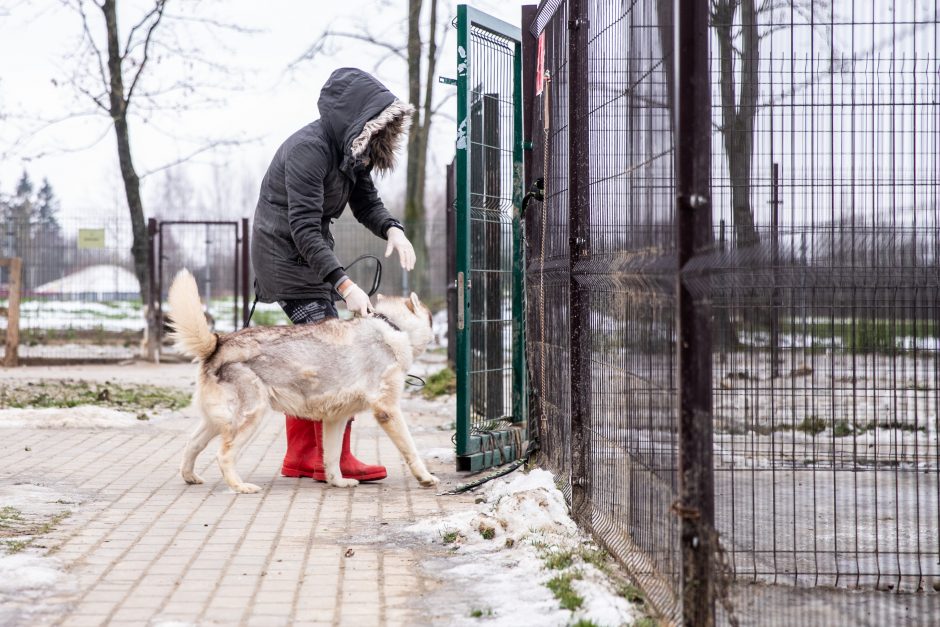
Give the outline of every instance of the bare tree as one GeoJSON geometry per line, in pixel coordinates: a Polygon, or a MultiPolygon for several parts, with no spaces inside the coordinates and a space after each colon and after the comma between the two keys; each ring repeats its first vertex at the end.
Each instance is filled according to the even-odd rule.
{"type": "Polygon", "coordinates": [[[736,245],[741,246],[752,245],[758,241],[751,204],[751,172],[754,138],[754,126],[759,94],[759,68],[760,40],[754,0],[712,0],[711,7],[712,24],[717,36],[720,68],[719,73],[721,104],[721,130],[730,176],[732,211],[736,245]],[[739,54],[735,55],[734,34],[735,13],[741,7],[741,46],[739,54]],[[740,87],[736,95],[735,66],[736,56],[740,59],[740,87]]]}
{"type": "MultiPolygon", "coordinates": [[[[76,55],[74,73],[66,78],[67,84],[93,105],[94,109],[108,117],[116,140],[118,161],[133,232],[132,253],[135,274],[139,282],[142,300],[148,303],[151,289],[148,267],[150,263],[146,217],[141,192],[141,180],[144,176],[182,162],[216,147],[240,143],[238,139],[207,142],[169,164],[141,174],[135,165],[132,150],[131,118],[134,112],[146,119],[156,111],[183,111],[209,101],[207,80],[194,78],[196,66],[215,75],[229,74],[228,69],[203,56],[178,29],[183,24],[194,24],[210,29],[222,29],[249,32],[237,26],[198,16],[168,13],[168,0],[155,0],[132,24],[126,34],[120,31],[117,0],[63,0],[63,4],[74,10],[80,19],[82,32],[80,52],[76,55]],[[145,85],[152,66],[162,61],[176,62],[182,66],[170,81],[155,81],[153,85],[145,85]]],[[[151,312],[147,321],[152,339],[157,322],[151,312]]],[[[148,357],[154,358],[156,347],[152,343],[147,348],[148,357]]],[[[88,114],[72,112],[67,117],[88,114]]]]}
{"type": "Polygon", "coordinates": [[[425,191],[430,133],[433,120],[450,96],[435,103],[435,77],[440,54],[448,29],[439,29],[438,0],[408,0],[407,37],[405,43],[391,43],[386,35],[378,35],[361,26],[353,30],[327,28],[294,64],[310,60],[323,53],[338,39],[369,44],[381,53],[372,69],[377,72],[389,59],[403,62],[407,70],[408,100],[415,107],[407,148],[406,184],[404,207],[404,218],[406,233],[416,252],[416,267],[423,270],[413,275],[411,288],[421,293],[425,292],[428,256],[426,236],[423,221],[427,216],[425,191]],[[428,18],[423,23],[422,16],[427,6],[428,18]]]}
{"type": "Polygon", "coordinates": [[[761,41],[783,27],[789,27],[787,19],[775,26],[772,20],[761,29],[761,16],[769,15],[778,10],[788,10],[802,17],[818,11],[819,16],[809,22],[823,28],[830,16],[831,4],[828,0],[764,0],[758,5],[752,0],[711,0],[711,23],[715,32],[719,55],[719,73],[721,112],[720,126],[729,173],[735,242],[737,246],[750,246],[758,241],[751,198],[755,121],[760,104],[760,49],[761,41]]]}

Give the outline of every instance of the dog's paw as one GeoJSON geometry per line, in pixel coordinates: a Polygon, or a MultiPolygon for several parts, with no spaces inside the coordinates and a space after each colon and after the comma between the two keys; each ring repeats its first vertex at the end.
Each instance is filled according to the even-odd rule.
{"type": "Polygon", "coordinates": [[[335,487],[348,488],[356,486],[359,484],[359,480],[344,478],[330,478],[328,481],[329,484],[335,486],[335,487]]]}
{"type": "Polygon", "coordinates": [[[429,488],[436,486],[441,482],[436,476],[430,475],[428,477],[423,479],[419,479],[419,483],[422,487],[429,488]]]}
{"type": "Polygon", "coordinates": [[[251,494],[259,492],[262,488],[254,484],[247,483],[243,483],[233,487],[233,489],[236,493],[247,494],[251,494]]]}
{"type": "Polygon", "coordinates": [[[182,477],[186,483],[191,485],[202,484],[204,483],[203,479],[194,473],[183,473],[182,477]]]}

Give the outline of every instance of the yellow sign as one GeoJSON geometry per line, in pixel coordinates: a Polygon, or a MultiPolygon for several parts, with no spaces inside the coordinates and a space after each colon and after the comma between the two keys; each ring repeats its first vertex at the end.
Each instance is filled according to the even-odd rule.
{"type": "Polygon", "coordinates": [[[78,234],[78,249],[101,249],[105,248],[105,230],[103,229],[79,229],[78,234]]]}

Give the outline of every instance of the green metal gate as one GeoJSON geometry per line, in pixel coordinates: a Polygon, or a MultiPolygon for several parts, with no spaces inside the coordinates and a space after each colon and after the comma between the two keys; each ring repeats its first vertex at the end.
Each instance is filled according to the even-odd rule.
{"type": "Polygon", "coordinates": [[[465,5],[458,5],[458,56],[457,60],[458,120],[456,148],[457,182],[456,252],[457,256],[457,470],[475,471],[507,462],[522,456],[527,446],[523,328],[523,267],[519,210],[522,194],[521,30],[465,5]]]}

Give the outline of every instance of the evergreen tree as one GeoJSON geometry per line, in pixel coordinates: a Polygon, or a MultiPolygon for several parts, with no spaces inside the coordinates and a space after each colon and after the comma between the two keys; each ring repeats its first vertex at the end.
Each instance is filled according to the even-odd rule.
{"type": "Polygon", "coordinates": [[[36,204],[37,208],[36,217],[37,222],[40,227],[50,229],[58,233],[60,227],[57,217],[60,206],[59,201],[50,182],[45,177],[36,197],[36,204]]]}
{"type": "Polygon", "coordinates": [[[37,193],[28,172],[24,170],[15,188],[14,194],[0,201],[0,217],[3,221],[2,242],[2,255],[22,258],[24,288],[30,289],[62,275],[65,268],[64,242],[57,216],[60,206],[51,183],[45,178],[37,193]]]}

